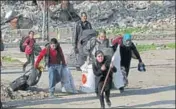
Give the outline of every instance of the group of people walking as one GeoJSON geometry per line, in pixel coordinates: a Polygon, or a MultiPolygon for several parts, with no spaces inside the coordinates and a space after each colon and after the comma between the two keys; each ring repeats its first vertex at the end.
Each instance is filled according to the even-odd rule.
{"type": "MultiPolygon", "coordinates": [[[[105,30],[100,31],[97,35],[99,36],[93,38],[95,39],[90,41],[88,40],[84,48],[83,46],[79,40],[80,40],[83,34],[82,34],[84,30],[93,30],[91,23],[87,21],[87,14],[84,12],[81,13],[81,20],[77,22],[76,26],[76,30],[74,39],[74,50],[76,55],[77,53],[77,63],[76,68],[79,72],[81,70],[80,68],[84,63],[84,62],[89,60],[92,65],[94,76],[95,74],[95,91],[97,95],[97,97],[99,97],[101,107],[105,109],[104,96],[104,92],[105,94],[105,99],[107,103],[108,106],[111,106],[110,95],[110,91],[113,86],[113,82],[112,81],[113,75],[117,70],[117,68],[112,64],[111,59],[113,57],[109,57],[105,55],[102,49],[105,48],[112,48],[114,53],[119,45],[120,48],[121,62],[121,66],[125,68],[126,74],[127,77],[129,74],[131,58],[133,53],[135,55],[136,59],[138,59],[140,64],[143,64],[142,60],[137,49],[132,41],[132,36],[129,34],[124,34],[124,35],[120,37],[116,37],[111,41],[107,38],[105,30]],[[106,82],[105,84],[105,79],[106,77],[109,72],[107,71],[110,71],[110,73],[106,82]],[[104,83],[106,87],[103,88],[104,83]],[[103,90],[102,94],[101,92],[103,90]]],[[[23,66],[23,71],[27,70],[26,69],[26,66],[30,63],[36,68],[40,67],[39,66],[40,61],[45,57],[45,62],[47,63],[49,76],[49,88],[50,96],[52,97],[54,96],[55,86],[57,82],[61,80],[61,69],[63,66],[67,66],[67,64],[65,60],[64,54],[60,45],[57,39],[56,38],[52,38],[47,46],[44,47],[40,52],[35,61],[34,52],[34,45],[36,42],[34,38],[34,31],[30,31],[28,34],[29,37],[24,41],[23,45],[26,49],[24,51],[26,55],[27,61],[23,66]],[[58,73],[60,77],[59,77],[54,74],[58,73]]],[[[122,94],[124,91],[124,87],[120,87],[119,89],[122,94]]]]}
{"type": "MultiPolygon", "coordinates": [[[[81,15],[81,21],[78,22],[76,26],[75,44],[74,49],[75,47],[75,53],[78,54],[77,70],[80,70],[80,66],[82,66],[89,56],[90,59],[91,57],[92,62],[91,62],[93,70],[93,72],[95,76],[95,91],[97,95],[99,98],[101,107],[103,108],[105,107],[104,98],[104,94],[100,91],[103,90],[104,93],[105,91],[105,99],[107,103],[108,106],[111,106],[111,102],[109,98],[110,96],[110,89],[111,89],[113,85],[112,81],[113,75],[112,73],[117,71],[115,70],[117,70],[112,63],[111,60],[112,57],[105,56],[105,55],[102,49],[107,48],[112,48],[114,52],[115,52],[118,46],[120,47],[120,51],[121,59],[120,64],[121,62],[121,67],[125,68],[126,76],[125,74],[126,78],[127,78],[129,74],[130,65],[132,57],[133,54],[137,60],[138,58],[139,62],[139,65],[143,65],[144,67],[144,64],[136,47],[132,41],[132,37],[131,34],[127,34],[127,33],[122,36],[118,37],[116,37],[110,42],[108,38],[106,36],[106,32],[107,31],[103,30],[98,33],[98,37],[94,40],[88,41],[86,47],[81,47],[86,49],[87,50],[82,50],[87,52],[87,55],[81,55],[83,54],[80,48],[81,44],[78,43],[80,38],[83,34],[82,34],[84,30],[88,29],[92,29],[91,23],[87,21],[87,15],[84,11],[81,15]],[[105,83],[104,82],[110,68],[110,75],[108,75],[108,79],[107,79],[106,83],[105,83]],[[105,87],[106,88],[102,89],[104,83],[105,85],[105,87]]],[[[122,94],[124,91],[124,87],[120,87],[119,89],[122,94]]],[[[141,71],[143,70],[138,70],[141,71]]]]}

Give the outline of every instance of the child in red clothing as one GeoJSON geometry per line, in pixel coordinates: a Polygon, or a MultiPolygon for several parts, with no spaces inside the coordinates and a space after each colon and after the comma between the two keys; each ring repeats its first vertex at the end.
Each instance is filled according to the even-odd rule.
{"type": "Polygon", "coordinates": [[[29,35],[28,33],[29,38],[28,38],[24,41],[23,46],[25,46],[25,52],[27,60],[24,64],[23,67],[23,71],[25,71],[26,66],[31,63],[32,63],[32,67],[34,64],[34,52],[33,52],[35,40],[34,37],[34,31],[29,31],[29,35]]]}

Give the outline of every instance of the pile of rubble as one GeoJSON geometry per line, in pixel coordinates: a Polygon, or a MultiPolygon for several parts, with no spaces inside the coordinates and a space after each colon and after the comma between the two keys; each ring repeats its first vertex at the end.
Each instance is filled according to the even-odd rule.
{"type": "Polygon", "coordinates": [[[14,91],[16,92],[11,91],[8,85],[5,85],[1,83],[1,100],[4,102],[13,100],[17,100],[18,98],[18,100],[27,99],[43,99],[47,97],[48,97],[48,95],[47,91],[45,91],[41,89],[35,88],[37,87],[31,87],[28,89],[24,91],[22,90],[14,91]]]}

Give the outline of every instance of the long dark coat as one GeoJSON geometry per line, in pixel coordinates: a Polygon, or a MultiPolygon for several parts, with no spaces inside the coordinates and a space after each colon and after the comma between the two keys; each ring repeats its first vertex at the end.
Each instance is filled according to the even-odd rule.
{"type": "MultiPolygon", "coordinates": [[[[133,52],[134,54],[139,61],[140,62],[142,62],[142,60],[138,51],[136,47],[132,41],[132,43],[130,47],[126,47],[125,45],[121,44],[120,47],[121,63],[121,66],[125,67],[125,69],[128,77],[129,70],[130,68],[130,66],[132,55],[133,52]]],[[[119,44],[115,44],[113,47],[114,51],[116,51],[116,49],[118,45],[119,44]]]]}
{"type": "MultiPolygon", "coordinates": [[[[111,58],[105,56],[104,59],[105,60],[101,63],[98,63],[97,61],[93,63],[93,73],[94,73],[96,77],[95,78],[95,87],[97,91],[99,84],[100,86],[100,82],[104,82],[109,69],[110,64],[111,60],[111,58]],[[104,71],[101,70],[101,67],[104,63],[106,67],[106,70],[104,71]]],[[[114,66],[111,70],[110,75],[109,75],[107,83],[105,87],[105,90],[110,90],[112,86],[112,81],[113,75],[112,77],[112,72],[116,72],[116,68],[114,66]]]]}

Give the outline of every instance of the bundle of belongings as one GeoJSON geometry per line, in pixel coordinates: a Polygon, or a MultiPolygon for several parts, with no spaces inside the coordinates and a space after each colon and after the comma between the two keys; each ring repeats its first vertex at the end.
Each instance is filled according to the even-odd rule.
{"type": "Polygon", "coordinates": [[[14,91],[23,90],[27,90],[30,86],[34,86],[35,85],[39,82],[41,75],[43,71],[43,67],[41,66],[37,69],[36,69],[33,67],[28,70],[22,75],[9,84],[10,88],[9,86],[10,90],[14,91]]]}
{"type": "Polygon", "coordinates": [[[85,30],[82,32],[78,42],[79,53],[75,53],[74,47],[72,50],[70,54],[67,58],[68,62],[68,64],[67,62],[68,66],[72,66],[73,67],[77,66],[78,63],[83,63],[82,65],[84,64],[84,60],[83,59],[81,60],[77,57],[81,56],[85,57],[83,56],[88,56],[90,52],[87,50],[88,46],[87,46],[89,43],[89,41],[93,41],[95,40],[97,35],[97,31],[96,31],[92,29],[88,29],[86,30],[85,30]]]}

